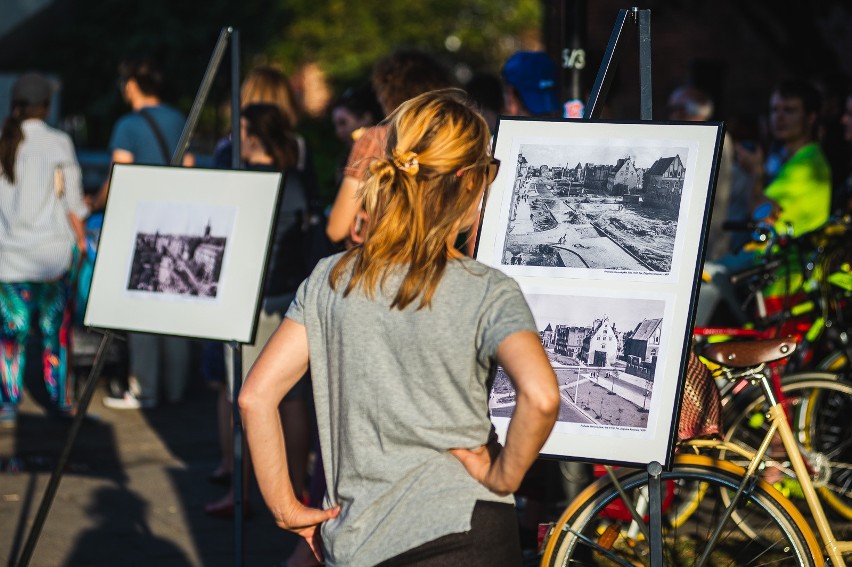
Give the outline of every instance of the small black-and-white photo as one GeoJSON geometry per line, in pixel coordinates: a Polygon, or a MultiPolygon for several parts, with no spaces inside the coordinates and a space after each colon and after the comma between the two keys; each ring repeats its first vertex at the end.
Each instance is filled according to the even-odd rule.
{"type": "Polygon", "coordinates": [[[129,291],[163,294],[188,298],[216,298],[222,278],[226,247],[233,230],[237,211],[236,207],[196,204],[149,202],[142,202],[137,209],[137,218],[131,265],[127,285],[129,291]]]}
{"type": "Polygon", "coordinates": [[[594,140],[583,144],[565,145],[521,143],[516,158],[514,179],[500,264],[579,269],[595,269],[649,273],[668,273],[671,269],[686,174],[688,148],[679,146],[611,145],[605,140],[594,140]]]}
{"type": "MultiPolygon", "coordinates": [[[[622,428],[647,429],[658,359],[663,346],[665,301],[654,299],[622,298],[547,294],[526,294],[527,299],[536,321],[542,343],[557,376],[561,397],[558,422],[622,428]]],[[[510,417],[515,407],[515,390],[502,368],[498,368],[490,395],[489,406],[493,417],[510,417]]]]}

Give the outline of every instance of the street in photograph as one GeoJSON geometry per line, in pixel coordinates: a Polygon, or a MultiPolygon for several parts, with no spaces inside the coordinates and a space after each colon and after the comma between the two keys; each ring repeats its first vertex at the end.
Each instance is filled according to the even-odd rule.
{"type": "Polygon", "coordinates": [[[133,291],[202,298],[215,298],[219,289],[228,237],[232,228],[236,209],[232,207],[184,206],[164,208],[161,203],[142,203],[137,213],[138,223],[127,289],[133,291]]]}
{"type": "Polygon", "coordinates": [[[556,268],[595,269],[649,273],[668,273],[671,269],[686,172],[688,149],[677,144],[648,146],[611,145],[602,139],[569,145],[520,144],[501,260],[502,265],[544,266],[556,268]]]}
{"type": "MultiPolygon", "coordinates": [[[[665,302],[661,300],[559,295],[544,295],[528,294],[527,298],[540,330],[541,340],[557,376],[561,395],[561,403],[558,422],[643,429],[647,428],[649,410],[654,391],[654,383],[663,335],[665,302]]],[[[488,404],[494,417],[511,417],[515,404],[515,390],[502,368],[498,368],[488,404]]]]}

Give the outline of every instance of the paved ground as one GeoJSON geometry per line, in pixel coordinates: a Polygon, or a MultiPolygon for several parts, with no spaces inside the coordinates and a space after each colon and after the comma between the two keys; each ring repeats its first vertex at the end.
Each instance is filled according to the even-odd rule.
{"type": "MultiPolygon", "coordinates": [[[[30,564],[41,567],[68,566],[235,566],[233,521],[206,517],[202,510],[204,504],[221,496],[225,490],[205,481],[219,459],[215,430],[215,394],[197,383],[184,404],[142,411],[106,409],[100,401],[107,388],[101,384],[89,411],[100,419],[84,424],[30,564]]],[[[22,406],[22,414],[16,430],[0,430],[0,566],[15,565],[43,496],[53,466],[65,440],[68,424],[47,419],[29,395],[22,406]]],[[[244,525],[245,565],[268,567],[278,564],[289,552],[296,538],[275,528],[255,488],[250,497],[253,515],[244,525]]]]}
{"type": "MultiPolygon", "coordinates": [[[[224,490],[205,481],[219,459],[215,429],[215,394],[196,383],[186,403],[141,411],[108,410],[100,402],[107,389],[101,383],[89,413],[99,418],[83,426],[30,564],[35,567],[190,566],[231,566],[240,564],[234,556],[233,522],[205,516],[202,505],[221,496],[224,490]]],[[[25,399],[17,430],[0,430],[0,567],[15,565],[41,501],[54,463],[64,442],[68,424],[47,419],[29,394],[25,399]]],[[[273,567],[289,554],[296,537],[276,529],[255,488],[249,497],[254,515],[245,523],[243,566],[273,567]]],[[[850,523],[834,524],[839,533],[850,536],[850,523]]],[[[559,481],[554,478],[547,485],[556,486],[559,481]]]]}

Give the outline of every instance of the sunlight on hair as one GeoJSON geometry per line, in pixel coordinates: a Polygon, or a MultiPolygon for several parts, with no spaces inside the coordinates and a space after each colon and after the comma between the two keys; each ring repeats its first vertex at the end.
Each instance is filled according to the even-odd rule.
{"type": "Polygon", "coordinates": [[[364,243],[346,253],[330,273],[330,283],[334,288],[351,264],[352,273],[345,291],[346,295],[360,287],[370,298],[393,270],[405,270],[405,276],[390,307],[403,309],[419,297],[419,309],[429,305],[448,261],[459,255],[453,241],[472,209],[478,205],[486,181],[489,146],[489,130],[484,120],[469,103],[464,92],[455,88],[426,93],[403,103],[389,118],[389,131],[384,155],[370,166],[371,175],[363,189],[364,206],[370,220],[364,243]],[[468,168],[462,176],[456,174],[460,169],[479,164],[483,166],[468,168]]]}

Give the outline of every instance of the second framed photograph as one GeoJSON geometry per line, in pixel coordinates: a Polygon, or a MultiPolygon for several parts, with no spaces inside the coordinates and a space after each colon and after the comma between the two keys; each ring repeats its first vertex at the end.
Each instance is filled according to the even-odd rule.
{"type": "Polygon", "coordinates": [[[84,322],[91,327],[250,343],[253,339],[269,244],[278,206],[282,174],[277,172],[235,171],[136,165],[115,165],[112,170],[108,200],[103,223],[84,322]]]}
{"type": "MultiPolygon", "coordinates": [[[[670,463],[684,368],[723,134],[722,124],[585,121],[500,118],[493,153],[503,164],[484,205],[477,241],[476,258],[518,280],[539,326],[541,339],[559,380],[562,401],[559,420],[542,453],[563,458],[640,466],[653,462],[670,463]]],[[[514,393],[508,377],[499,368],[490,400],[491,417],[500,435],[505,433],[514,405],[514,393]]]]}

